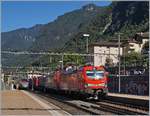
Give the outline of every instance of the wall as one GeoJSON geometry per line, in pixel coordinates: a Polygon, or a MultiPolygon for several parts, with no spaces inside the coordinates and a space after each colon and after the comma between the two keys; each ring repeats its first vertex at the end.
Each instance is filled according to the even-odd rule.
{"type": "Polygon", "coordinates": [[[141,44],[136,43],[132,42],[130,42],[129,45],[129,49],[128,53],[132,52],[130,51],[141,52],[141,44]]]}
{"type": "MultiPolygon", "coordinates": [[[[94,66],[103,65],[105,65],[106,61],[106,59],[107,57],[112,59],[114,64],[117,64],[118,62],[118,48],[117,47],[113,47],[99,46],[94,46],[94,66]],[[113,54],[115,55],[112,55],[113,54]]],[[[120,51],[120,55],[124,54],[123,53],[123,50],[121,46],[120,51]]]]}
{"type": "MultiPolygon", "coordinates": [[[[121,78],[120,86],[121,84],[121,93],[126,94],[141,95],[149,95],[149,76],[138,75],[134,76],[136,75],[132,75],[128,76],[121,76],[120,80],[121,78]]],[[[119,78],[117,76],[113,76],[109,78],[108,87],[109,92],[116,93],[118,93],[118,88],[119,78]]]]}
{"type": "Polygon", "coordinates": [[[133,51],[141,53],[141,51],[143,47],[143,45],[149,40],[147,39],[142,39],[142,43],[138,43],[132,42],[129,43],[129,49],[128,53],[132,51],[133,49],[133,51]],[[131,51],[131,49],[132,49],[132,50],[131,51]]]}

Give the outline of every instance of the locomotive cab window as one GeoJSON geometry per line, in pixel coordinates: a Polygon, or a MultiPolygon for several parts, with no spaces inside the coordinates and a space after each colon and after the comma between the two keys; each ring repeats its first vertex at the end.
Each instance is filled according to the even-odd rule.
{"type": "Polygon", "coordinates": [[[86,71],[86,75],[89,77],[94,77],[95,73],[94,75],[94,71],[86,71]]]}
{"type": "Polygon", "coordinates": [[[96,71],[95,76],[99,78],[103,78],[104,76],[104,71],[96,71]]]}
{"type": "Polygon", "coordinates": [[[104,77],[104,71],[86,71],[86,74],[88,78],[95,79],[100,79],[104,77]]]}

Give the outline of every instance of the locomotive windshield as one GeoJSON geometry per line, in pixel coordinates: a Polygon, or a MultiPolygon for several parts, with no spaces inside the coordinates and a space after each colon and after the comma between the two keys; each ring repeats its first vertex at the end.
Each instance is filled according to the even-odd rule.
{"type": "Polygon", "coordinates": [[[86,71],[87,78],[88,77],[92,79],[100,79],[104,77],[104,71],[99,71],[95,70],[97,71],[86,71]]]}
{"type": "Polygon", "coordinates": [[[86,71],[86,75],[89,77],[94,78],[94,74],[95,76],[94,71],[86,71]]]}
{"type": "Polygon", "coordinates": [[[104,71],[96,71],[95,74],[95,76],[99,78],[103,78],[104,76],[104,71]]]}

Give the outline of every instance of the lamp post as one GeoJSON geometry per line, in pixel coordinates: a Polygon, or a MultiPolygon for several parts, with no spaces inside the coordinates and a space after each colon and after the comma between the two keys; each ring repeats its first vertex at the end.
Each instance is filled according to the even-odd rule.
{"type": "Polygon", "coordinates": [[[119,83],[119,94],[121,90],[120,83],[120,32],[118,35],[118,53],[119,51],[118,56],[119,66],[118,67],[118,71],[119,83]]]}
{"type": "Polygon", "coordinates": [[[64,59],[64,55],[62,53],[62,57],[61,61],[58,61],[62,64],[61,65],[62,70],[64,66],[63,65],[64,59]]]}
{"type": "Polygon", "coordinates": [[[86,53],[88,53],[88,40],[89,34],[83,34],[84,37],[86,37],[86,53]]]}
{"type": "Polygon", "coordinates": [[[123,56],[124,60],[124,75],[126,75],[126,70],[125,66],[126,68],[125,62],[126,64],[125,59],[125,47],[123,47],[124,51],[123,49],[124,57],[123,56]]]}

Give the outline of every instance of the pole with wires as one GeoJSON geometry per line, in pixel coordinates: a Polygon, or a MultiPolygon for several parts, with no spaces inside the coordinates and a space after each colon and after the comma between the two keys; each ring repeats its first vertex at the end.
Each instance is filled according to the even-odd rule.
{"type": "Polygon", "coordinates": [[[118,72],[119,84],[119,94],[121,90],[120,83],[120,62],[121,64],[120,57],[120,32],[118,35],[118,72]]]}

